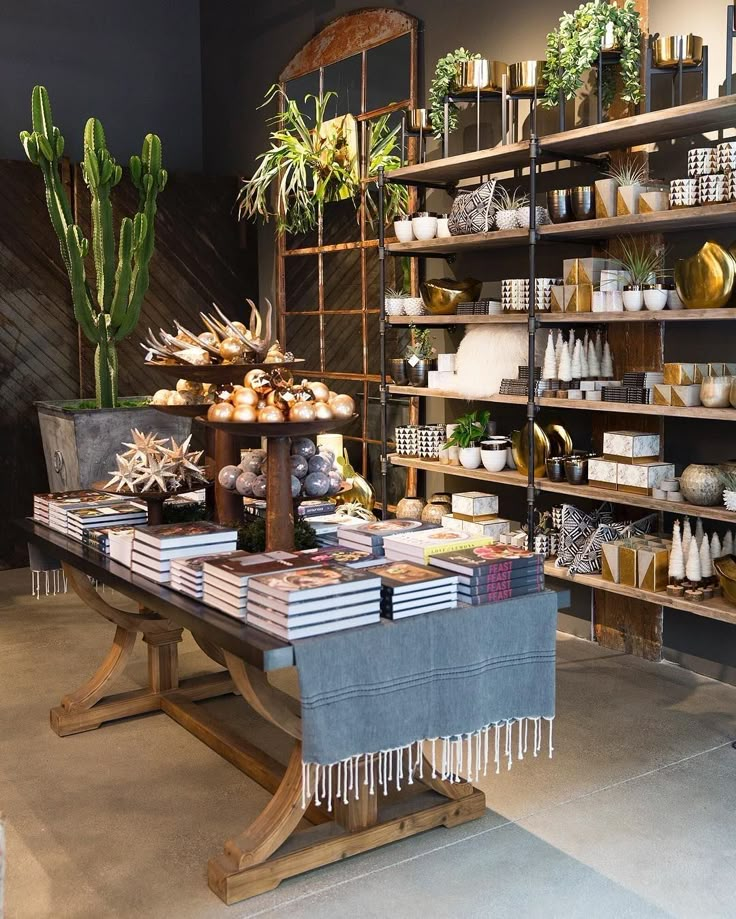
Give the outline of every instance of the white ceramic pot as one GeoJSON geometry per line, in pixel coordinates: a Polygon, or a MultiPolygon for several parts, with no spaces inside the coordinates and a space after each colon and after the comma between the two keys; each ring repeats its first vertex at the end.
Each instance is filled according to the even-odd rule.
{"type": "Polygon", "coordinates": [[[481,447],[481,461],[484,468],[490,472],[498,472],[502,470],[506,467],[506,460],[508,441],[504,438],[496,439],[482,442],[481,447]]]}
{"type": "Polygon", "coordinates": [[[649,311],[660,311],[664,309],[667,304],[668,294],[667,289],[657,288],[643,290],[643,296],[644,304],[649,311]]]}
{"type": "Polygon", "coordinates": [[[449,228],[449,223],[447,217],[441,217],[437,219],[437,234],[436,234],[438,238],[448,238],[452,235],[449,228]]]}
{"type": "Polygon", "coordinates": [[[404,306],[405,298],[399,298],[387,297],[385,300],[385,311],[387,316],[399,316],[404,315],[404,306]]]}
{"type": "Polygon", "coordinates": [[[431,240],[437,236],[438,224],[438,219],[434,216],[419,216],[412,218],[412,227],[415,239],[424,241],[431,240]]]}
{"type": "Polygon", "coordinates": [[[668,291],[667,305],[670,310],[679,310],[683,309],[683,304],[676,289],[672,289],[668,291]]]}
{"type": "Polygon", "coordinates": [[[592,293],[592,312],[601,312],[606,311],[606,291],[594,290],[592,293]]]}
{"type": "Polygon", "coordinates": [[[424,303],[421,297],[409,297],[407,298],[403,298],[404,314],[408,316],[417,316],[424,315],[425,311],[424,303]]]}
{"type": "Polygon", "coordinates": [[[394,232],[399,242],[409,242],[414,239],[413,224],[413,220],[409,219],[402,220],[394,220],[394,232]]]}
{"type": "Polygon", "coordinates": [[[644,292],[640,289],[634,289],[630,290],[624,290],[622,294],[624,309],[627,311],[639,311],[643,308],[644,302],[644,292]]]}
{"type": "Polygon", "coordinates": [[[472,446],[474,447],[459,448],[459,461],[462,466],[469,469],[476,469],[480,467],[481,463],[481,450],[479,446],[472,446]]]}

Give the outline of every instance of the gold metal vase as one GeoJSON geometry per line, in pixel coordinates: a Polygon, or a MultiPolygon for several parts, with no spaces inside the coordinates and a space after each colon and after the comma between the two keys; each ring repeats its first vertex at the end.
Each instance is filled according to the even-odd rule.
{"type": "MultiPolygon", "coordinates": [[[[530,423],[529,422],[520,430],[512,433],[512,455],[518,471],[524,475],[528,475],[529,439],[530,423]]],[[[534,477],[542,477],[546,471],[546,461],[550,453],[550,441],[544,430],[537,424],[533,422],[534,458],[534,477]]]]}
{"type": "Polygon", "coordinates": [[[675,280],[677,292],[685,307],[691,309],[711,309],[723,307],[730,300],[736,278],[736,259],[727,249],[712,241],[708,241],[691,257],[677,261],[675,267],[675,280]]]}

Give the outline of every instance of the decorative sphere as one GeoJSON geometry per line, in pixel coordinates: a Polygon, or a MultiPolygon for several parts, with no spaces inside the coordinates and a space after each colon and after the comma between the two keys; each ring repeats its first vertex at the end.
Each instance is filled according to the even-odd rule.
{"type": "Polygon", "coordinates": [[[309,473],[322,473],[326,475],[329,473],[332,467],[332,463],[328,458],[321,454],[317,454],[310,458],[308,463],[309,473]]]}
{"type": "Polygon", "coordinates": [[[245,496],[252,496],[253,492],[253,485],[257,477],[254,473],[248,471],[246,472],[242,472],[237,478],[235,484],[235,488],[238,494],[245,496]]]}
{"type": "Polygon", "coordinates": [[[329,488],[328,495],[331,496],[335,495],[342,489],[344,480],[340,474],[333,470],[328,473],[329,483],[329,488]]]}
{"type": "Polygon", "coordinates": [[[232,417],[232,422],[249,423],[257,422],[258,417],[258,411],[251,405],[235,405],[232,417]]]}
{"type": "Polygon", "coordinates": [[[328,401],[330,401],[330,402],[339,394],[334,391],[330,390],[329,391],[329,396],[328,401]]]}
{"type": "Polygon", "coordinates": [[[296,476],[292,475],[291,478],[291,494],[292,498],[296,498],[300,496],[302,487],[302,483],[296,476]]]}
{"type": "Polygon", "coordinates": [[[151,405],[168,405],[168,399],[170,394],[170,390],[166,389],[159,389],[153,396],[151,400],[151,405]]]}
{"type": "Polygon", "coordinates": [[[246,327],[242,322],[238,321],[232,321],[230,324],[242,335],[244,336],[248,334],[248,331],[246,327]]]}
{"type": "Polygon", "coordinates": [[[249,472],[258,475],[261,471],[261,467],[264,457],[260,455],[260,451],[246,451],[241,459],[240,467],[245,472],[249,472]]]}
{"type": "Polygon", "coordinates": [[[178,393],[188,393],[192,395],[199,396],[203,395],[204,389],[202,382],[184,380],[186,379],[181,379],[177,382],[176,389],[178,393]]]}
{"type": "Polygon", "coordinates": [[[188,400],[192,400],[192,398],[189,394],[185,394],[175,391],[171,391],[168,396],[166,404],[172,406],[188,404],[188,400]]]}
{"type": "Polygon", "coordinates": [[[348,395],[343,394],[337,396],[330,401],[330,407],[331,407],[335,418],[346,419],[351,417],[355,412],[355,404],[353,399],[348,395]]]}
{"type": "Polygon", "coordinates": [[[242,357],[242,344],[238,339],[231,337],[223,339],[219,347],[219,351],[223,361],[232,362],[238,362],[242,357]]]}
{"type": "Polygon", "coordinates": [[[262,423],[281,423],[285,421],[284,413],[277,407],[268,405],[258,412],[258,421],[262,423]]]}
{"type": "Polygon", "coordinates": [[[234,490],[236,486],[236,482],[239,476],[239,470],[237,466],[232,465],[228,465],[221,468],[218,474],[218,481],[221,486],[229,490],[234,490]]]}
{"type": "Polygon", "coordinates": [[[259,498],[263,498],[266,496],[267,484],[266,475],[260,475],[252,482],[252,492],[254,497],[259,498]]]}
{"type": "Polygon", "coordinates": [[[325,383],[318,381],[306,383],[306,386],[312,393],[315,399],[319,402],[326,403],[329,399],[329,388],[325,383]]]}
{"type": "Polygon", "coordinates": [[[228,422],[232,421],[232,416],[235,408],[228,402],[220,402],[212,405],[208,410],[207,416],[208,420],[215,422],[228,422]]]}
{"type": "Polygon", "coordinates": [[[246,405],[256,407],[259,400],[258,394],[250,388],[243,387],[236,390],[233,396],[233,404],[237,406],[242,405],[246,405]]]}
{"type": "Polygon", "coordinates": [[[207,345],[211,347],[218,347],[218,339],[213,333],[209,332],[205,332],[198,335],[199,342],[203,345],[207,345]]]}
{"type": "Polygon", "coordinates": [[[307,460],[302,456],[297,454],[295,455],[291,455],[290,459],[291,465],[291,471],[293,475],[300,479],[304,479],[309,472],[307,460]]]}
{"type": "Polygon", "coordinates": [[[231,402],[233,397],[234,390],[232,384],[218,384],[215,389],[213,396],[215,402],[231,402]]]}
{"type": "Polygon", "coordinates": [[[310,458],[316,454],[316,447],[313,441],[308,438],[297,438],[292,441],[291,449],[291,453],[295,455],[300,455],[308,460],[310,458]]]}
{"type": "Polygon", "coordinates": [[[315,419],[323,421],[328,420],[332,420],[334,417],[332,409],[328,403],[319,401],[314,403],[315,419]]]}
{"type": "Polygon", "coordinates": [[[321,445],[319,448],[319,454],[329,461],[332,468],[335,462],[335,453],[330,449],[321,445]]]}
{"type": "Polygon", "coordinates": [[[244,381],[245,386],[252,389],[259,395],[264,396],[273,389],[269,376],[261,369],[250,370],[245,376],[244,381]]]}
{"type": "Polygon", "coordinates": [[[312,472],[307,477],[304,485],[306,494],[310,497],[322,497],[328,493],[330,485],[329,477],[324,472],[312,472]]]}
{"type": "Polygon", "coordinates": [[[292,404],[289,410],[289,422],[311,422],[315,420],[315,410],[312,402],[297,402],[292,404]]]}

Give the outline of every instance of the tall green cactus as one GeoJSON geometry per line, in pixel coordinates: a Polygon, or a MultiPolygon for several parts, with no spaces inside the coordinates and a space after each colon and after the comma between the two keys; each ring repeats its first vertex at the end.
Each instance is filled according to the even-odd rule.
{"type": "Polygon", "coordinates": [[[20,138],[28,159],[42,170],[46,191],[46,201],[53,227],[58,237],[62,258],[69,276],[75,317],[85,335],[96,347],[94,359],[97,407],[115,407],[117,399],[118,366],[116,344],[132,332],[138,321],[143,300],[149,286],[149,264],[154,252],[156,203],[157,194],[165,188],[168,172],[162,167],[161,144],[158,135],[146,134],[140,156],[130,157],[130,177],[139,194],[138,210],[134,218],[124,217],[120,222],[116,260],[111,191],[121,180],[122,169],[107,150],[102,123],[91,117],[85,126],[82,174],[91,196],[92,228],[92,250],[96,280],[95,298],[86,277],[85,262],[90,243],[73,220],[70,204],[61,180],[59,164],[64,148],[64,138],[53,122],[48,93],[43,86],[35,86],[32,96],[32,132],[21,131],[20,138]]]}

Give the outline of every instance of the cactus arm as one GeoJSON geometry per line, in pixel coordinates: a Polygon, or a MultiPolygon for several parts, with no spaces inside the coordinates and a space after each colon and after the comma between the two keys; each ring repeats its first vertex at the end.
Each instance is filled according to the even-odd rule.
{"type": "Polygon", "coordinates": [[[67,230],[67,242],[70,260],[70,276],[72,291],[72,297],[75,317],[87,338],[92,342],[96,342],[98,337],[97,324],[95,313],[93,309],[91,294],[86,279],[84,260],[88,250],[88,242],[77,225],[71,225],[67,230]]]}
{"type": "Polygon", "coordinates": [[[92,247],[96,273],[98,302],[100,309],[105,312],[109,311],[113,299],[115,267],[115,244],[110,193],[118,173],[118,167],[106,147],[104,129],[97,118],[89,118],[84,133],[84,148],[83,175],[91,194],[92,234],[92,247]]]}
{"type": "Polygon", "coordinates": [[[134,239],[134,224],[132,220],[126,217],[121,222],[119,237],[118,258],[117,269],[115,275],[115,283],[114,292],[110,309],[110,321],[113,329],[119,328],[125,317],[128,303],[132,274],[132,263],[134,239]]]}
{"type": "Polygon", "coordinates": [[[108,338],[108,332],[107,317],[101,313],[98,318],[98,342],[95,351],[94,361],[97,407],[102,408],[115,407],[117,384],[116,378],[117,366],[117,357],[114,344],[108,338]]]}

